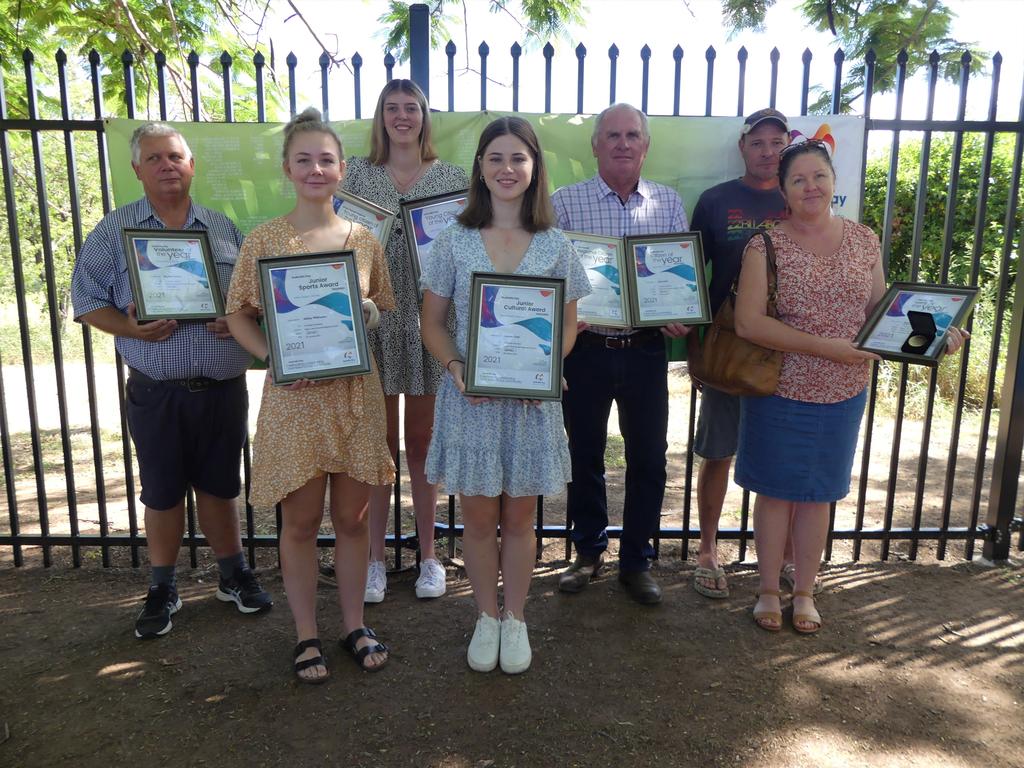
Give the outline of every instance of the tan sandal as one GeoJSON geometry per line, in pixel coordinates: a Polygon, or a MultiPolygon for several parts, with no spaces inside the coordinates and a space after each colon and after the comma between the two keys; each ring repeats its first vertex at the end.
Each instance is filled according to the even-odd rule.
{"type": "MultiPolygon", "coordinates": [[[[796,568],[795,563],[786,563],[782,568],[780,572],[780,585],[787,587],[788,591],[792,593],[795,589],[795,578],[796,568]]],[[[816,596],[823,590],[823,583],[820,571],[815,577],[813,584],[813,595],[816,596]]]]}
{"type": "MultiPolygon", "coordinates": [[[[758,611],[755,604],[755,609],[753,612],[753,619],[756,625],[763,630],[771,632],[777,632],[781,630],[782,622],[782,617],[781,610],[777,611],[758,611]],[[766,619],[774,621],[774,625],[765,623],[766,619]]],[[[763,595],[774,596],[781,599],[781,593],[777,590],[765,590],[757,593],[758,598],[763,595]]]]}
{"type": "MultiPolygon", "coordinates": [[[[796,631],[802,634],[813,634],[817,632],[821,629],[823,623],[820,615],[816,609],[812,608],[813,613],[796,614],[794,610],[793,621],[793,626],[796,631]],[[810,624],[815,625],[809,629],[800,627],[799,624],[810,624]]],[[[813,601],[813,595],[807,591],[793,591],[793,598],[800,597],[809,598],[813,601]]]]}

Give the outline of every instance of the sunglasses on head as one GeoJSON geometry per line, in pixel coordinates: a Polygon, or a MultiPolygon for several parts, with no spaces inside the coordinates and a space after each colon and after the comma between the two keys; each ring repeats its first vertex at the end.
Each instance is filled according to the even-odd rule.
{"type": "Polygon", "coordinates": [[[826,155],[831,156],[831,147],[827,142],[817,139],[808,139],[806,140],[790,144],[781,150],[779,154],[780,158],[789,154],[815,150],[823,151],[826,155]]]}

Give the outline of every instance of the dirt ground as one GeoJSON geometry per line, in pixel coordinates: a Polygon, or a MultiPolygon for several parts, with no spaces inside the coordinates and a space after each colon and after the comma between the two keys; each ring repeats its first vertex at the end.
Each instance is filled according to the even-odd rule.
{"type": "MultiPolygon", "coordinates": [[[[320,688],[295,684],[289,671],[293,629],[273,550],[258,550],[261,577],[277,603],[267,616],[243,616],[213,598],[217,570],[204,549],[194,569],[183,551],[178,584],[185,604],[167,638],[142,644],[131,633],[146,584],[146,568],[132,569],[125,548],[112,549],[113,568],[101,568],[98,548],[83,548],[83,568],[73,570],[67,548],[55,546],[53,568],[42,568],[39,548],[25,548],[26,567],[12,568],[10,548],[0,547],[0,766],[319,766],[502,768],[509,766],[715,766],[1024,767],[1019,727],[1024,709],[1024,573],[1019,563],[995,569],[963,560],[963,541],[951,542],[947,561],[935,561],[935,543],[926,543],[911,564],[907,542],[894,541],[889,561],[879,562],[878,542],[866,542],[860,563],[853,563],[849,542],[837,541],[818,606],[826,623],[818,637],[799,637],[788,624],[778,636],[756,629],[750,616],[756,586],[755,551],[722,543],[733,595],[725,601],[710,601],[691,590],[695,541],[685,562],[678,541],[663,540],[655,570],[666,598],[656,609],[633,604],[617,584],[614,567],[579,596],[558,594],[557,575],[566,565],[564,542],[547,539],[527,608],[535,663],[522,677],[473,673],[464,659],[475,616],[469,586],[458,560],[448,561],[449,595],[432,602],[415,600],[412,569],[391,575],[386,602],[367,608],[366,620],[394,650],[388,668],[375,675],[362,673],[339,648],[340,614],[332,587],[320,587],[320,625],[333,678],[320,688]]],[[[876,417],[866,496],[865,528],[879,527],[890,502],[894,526],[909,526],[914,516],[920,423],[905,422],[893,496],[888,500],[893,419],[876,417]]],[[[683,524],[688,386],[678,374],[672,384],[672,422],[664,526],[683,524]]],[[[940,522],[949,427],[938,417],[928,441],[931,456],[919,509],[924,526],[940,522]]],[[[953,495],[951,524],[967,526],[977,438],[965,427],[953,495]]],[[[117,431],[104,435],[107,499],[112,532],[126,532],[117,431]]],[[[52,532],[63,531],[59,439],[45,446],[52,532]]],[[[97,527],[88,437],[83,433],[79,520],[83,533],[97,527]]],[[[39,523],[31,514],[34,490],[24,433],[17,487],[24,533],[39,523]]],[[[622,442],[612,437],[608,457],[610,509],[621,508],[622,442]]],[[[740,525],[740,491],[731,487],[722,527],[740,525]]],[[[564,521],[564,499],[545,498],[547,524],[564,521]]],[[[836,527],[851,527],[856,507],[850,500],[837,509],[836,527]]],[[[273,532],[273,515],[257,517],[256,532],[273,532]]]]}
{"type": "Polygon", "coordinates": [[[214,599],[215,566],[181,570],[180,587],[184,605],[167,637],[143,644],[130,633],[145,577],[131,568],[0,568],[0,730],[0,766],[109,766],[135,764],[178,766],[431,766],[457,768],[521,766],[1024,766],[1018,726],[1024,713],[1024,578],[1019,568],[893,562],[831,566],[818,604],[827,624],[817,637],[763,633],[750,620],[756,578],[750,565],[731,566],[731,599],[711,602],[690,589],[691,567],[666,551],[654,569],[666,592],[663,605],[647,609],[628,600],[611,572],[575,597],[557,593],[558,554],[548,553],[535,576],[527,613],[535,655],[532,669],[518,677],[470,672],[463,659],[474,617],[468,582],[460,569],[449,565],[449,595],[428,603],[414,599],[412,571],[391,576],[386,602],[367,608],[367,621],[394,648],[389,666],[378,674],[361,673],[337,646],[340,617],[332,587],[320,587],[320,616],[332,677],[324,687],[299,686],[290,676],[291,622],[277,569],[261,573],[277,604],[267,616],[244,616],[214,599]]]}

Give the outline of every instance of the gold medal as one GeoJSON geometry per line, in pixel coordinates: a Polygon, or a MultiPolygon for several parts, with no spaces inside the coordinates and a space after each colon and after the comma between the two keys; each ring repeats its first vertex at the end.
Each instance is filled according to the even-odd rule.
{"type": "Polygon", "coordinates": [[[907,340],[908,345],[916,349],[926,346],[929,342],[929,337],[922,334],[912,334],[907,340]]]}

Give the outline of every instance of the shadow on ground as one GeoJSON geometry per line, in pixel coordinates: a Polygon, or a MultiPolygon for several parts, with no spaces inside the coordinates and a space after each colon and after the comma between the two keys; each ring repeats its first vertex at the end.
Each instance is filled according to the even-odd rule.
{"type": "Polygon", "coordinates": [[[268,616],[245,617],[215,600],[213,568],[183,569],[180,581],[184,607],[167,638],[142,644],[130,635],[145,580],[144,572],[127,569],[0,569],[0,739],[5,721],[11,737],[0,745],[0,764],[14,766],[138,764],[236,766],[443,766],[457,768],[520,766],[962,766],[1024,766],[1024,750],[1009,723],[1020,723],[1024,691],[1024,578],[1020,570],[928,563],[833,564],[818,604],[827,624],[818,637],[799,637],[788,626],[776,636],[756,629],[749,616],[757,581],[750,566],[731,567],[732,598],[709,602],[690,589],[691,565],[667,558],[654,567],[665,589],[664,604],[651,610],[629,602],[611,572],[577,597],[557,593],[558,561],[540,564],[527,610],[536,660],[528,673],[518,677],[470,672],[463,661],[475,611],[463,572],[450,566],[448,596],[428,603],[416,602],[409,571],[392,577],[387,601],[367,609],[367,622],[394,648],[390,665],[378,675],[362,674],[337,646],[339,613],[332,588],[320,587],[320,622],[333,678],[322,688],[294,684],[289,672],[292,625],[278,570],[262,574],[278,603],[268,616]]]}

